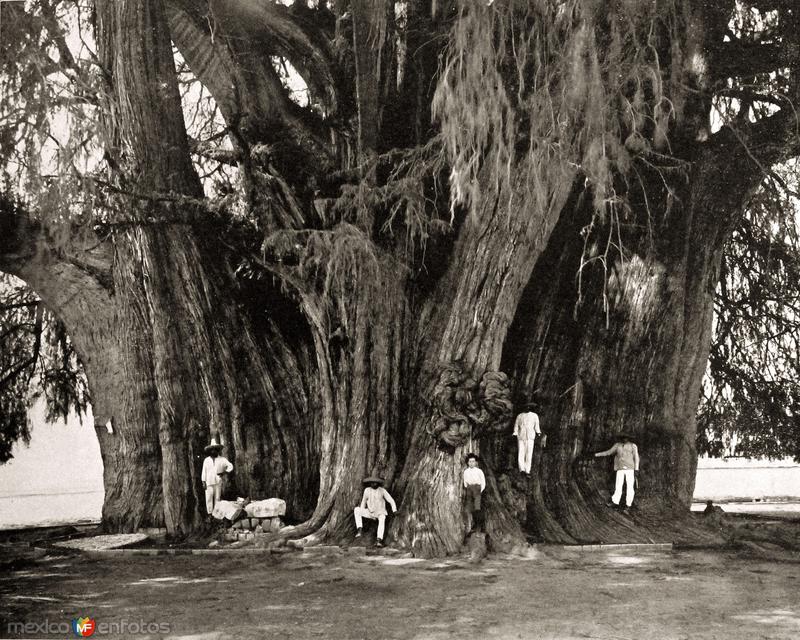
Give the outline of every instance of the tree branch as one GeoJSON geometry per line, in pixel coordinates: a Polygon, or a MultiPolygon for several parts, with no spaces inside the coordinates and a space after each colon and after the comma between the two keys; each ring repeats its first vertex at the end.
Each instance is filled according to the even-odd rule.
{"type": "Polygon", "coordinates": [[[39,304],[39,300],[31,300],[23,302],[10,304],[0,304],[0,312],[10,311],[15,309],[28,308],[32,308],[39,304]]]}
{"type": "MultiPolygon", "coordinates": [[[[87,287],[98,286],[107,291],[110,287],[111,277],[112,248],[108,243],[99,240],[89,246],[83,236],[76,237],[68,247],[58,249],[51,243],[44,230],[21,205],[0,194],[0,270],[18,277],[28,283],[40,297],[44,294],[30,281],[31,273],[41,273],[41,280],[51,277],[56,278],[57,266],[77,268],[90,280],[85,283],[87,287]]],[[[57,278],[48,288],[58,286],[57,278]]],[[[31,303],[20,303],[21,307],[31,303]]]]}
{"type": "Polygon", "coordinates": [[[325,7],[310,11],[297,2],[290,6],[275,1],[251,0],[210,0],[209,5],[211,18],[223,32],[247,42],[247,48],[255,47],[255,51],[263,51],[262,57],[280,56],[289,60],[317,96],[324,102],[332,114],[338,111],[339,97],[337,93],[337,72],[336,57],[332,45],[334,17],[325,7]]]}
{"type": "Polygon", "coordinates": [[[195,154],[214,161],[231,166],[236,166],[242,159],[242,155],[240,151],[233,149],[226,149],[218,147],[207,141],[201,141],[189,138],[190,151],[195,154]]]}
{"type": "Polygon", "coordinates": [[[781,96],[771,95],[742,88],[731,88],[718,91],[717,95],[723,97],[735,98],[752,106],[752,103],[760,102],[775,105],[779,107],[783,107],[787,105],[787,99],[781,96]]]}
{"type": "Polygon", "coordinates": [[[210,91],[231,128],[242,134],[248,143],[270,142],[294,140],[297,151],[311,143],[317,160],[331,156],[327,127],[319,116],[309,109],[304,109],[290,99],[273,67],[271,56],[280,55],[290,60],[315,92],[321,92],[332,114],[337,110],[336,84],[331,70],[332,56],[323,33],[293,15],[286,7],[268,2],[252,3],[244,0],[222,3],[204,4],[205,12],[192,0],[169,0],[167,10],[173,39],[192,71],[210,91]]]}
{"type": "Polygon", "coordinates": [[[776,114],[752,124],[749,128],[747,144],[750,153],[766,167],[770,167],[774,164],[800,155],[800,114],[791,107],[785,107],[776,114]]]}
{"type": "Polygon", "coordinates": [[[740,40],[721,43],[715,47],[711,60],[712,78],[719,81],[728,78],[744,77],[767,73],[789,66],[791,51],[791,44],[785,41],[774,43],[748,42],[740,40]]]}
{"type": "Polygon", "coordinates": [[[105,119],[108,138],[112,143],[106,150],[117,157],[125,178],[144,188],[165,192],[176,192],[202,198],[203,190],[191,162],[176,76],[171,40],[163,4],[157,0],[96,0],[98,48],[103,67],[110,73],[112,92],[103,98],[108,101],[108,113],[115,115],[105,119]]]}
{"type": "Polygon", "coordinates": [[[44,315],[44,304],[39,303],[36,308],[35,313],[34,336],[34,341],[33,352],[31,358],[34,366],[30,370],[28,374],[27,385],[29,387],[35,371],[35,366],[40,357],[44,315]]]}
{"type": "Polygon", "coordinates": [[[79,78],[80,76],[80,70],[76,63],[75,58],[66,42],[63,32],[59,25],[53,8],[48,0],[41,0],[39,4],[45,26],[53,43],[55,44],[60,56],[60,62],[64,67],[73,70],[79,78]]]}
{"type": "Polygon", "coordinates": [[[0,380],[0,391],[11,382],[27,368],[35,364],[36,360],[38,357],[38,353],[18,363],[17,363],[8,370],[6,372],[0,380]]]}

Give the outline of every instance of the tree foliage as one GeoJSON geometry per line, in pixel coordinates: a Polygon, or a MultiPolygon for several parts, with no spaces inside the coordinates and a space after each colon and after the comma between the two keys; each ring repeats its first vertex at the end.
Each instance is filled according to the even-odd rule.
{"type": "Polygon", "coordinates": [[[716,297],[715,331],[703,401],[699,411],[700,421],[699,440],[702,450],[711,454],[800,458],[800,388],[798,384],[800,344],[800,316],[798,312],[800,274],[798,261],[800,252],[796,189],[796,165],[793,161],[769,176],[755,195],[733,233],[726,250],[716,297]]]}
{"type": "Polygon", "coordinates": [[[87,409],[89,397],[86,381],[63,322],[47,311],[42,301],[24,283],[3,273],[0,277],[0,327],[0,405],[0,461],[4,462],[11,458],[12,446],[18,441],[28,443],[30,439],[29,409],[37,398],[44,396],[47,420],[65,419],[73,410],[81,414],[87,409]]]}

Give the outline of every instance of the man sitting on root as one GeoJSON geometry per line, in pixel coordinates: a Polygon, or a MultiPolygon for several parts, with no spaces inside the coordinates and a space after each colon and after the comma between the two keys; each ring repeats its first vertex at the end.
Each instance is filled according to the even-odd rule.
{"type": "Polygon", "coordinates": [[[361,482],[366,485],[360,505],[353,510],[357,529],[356,537],[361,537],[363,528],[363,518],[374,519],[378,521],[378,527],[376,545],[382,548],[385,529],[385,523],[387,514],[386,501],[390,504],[393,514],[397,511],[396,503],[390,494],[382,487],[384,480],[376,476],[369,476],[361,482]]]}

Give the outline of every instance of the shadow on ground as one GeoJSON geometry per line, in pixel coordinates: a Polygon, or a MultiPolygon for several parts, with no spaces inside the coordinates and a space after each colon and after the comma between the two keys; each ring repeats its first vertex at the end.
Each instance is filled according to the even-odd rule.
{"type": "Polygon", "coordinates": [[[79,554],[18,557],[0,577],[0,637],[48,637],[44,634],[20,634],[18,623],[66,622],[86,615],[113,632],[98,637],[236,638],[435,639],[476,638],[523,638],[555,640],[579,638],[658,638],[664,640],[683,638],[800,638],[800,556],[782,547],[773,559],[744,545],[737,549],[675,551],[616,548],[588,551],[559,547],[533,547],[526,557],[492,556],[477,564],[464,559],[424,560],[358,547],[314,550],[276,555],[271,553],[161,556],[122,555],[94,558],[79,554]],[[130,633],[131,629],[153,629],[160,625],[155,633],[130,633]]]}

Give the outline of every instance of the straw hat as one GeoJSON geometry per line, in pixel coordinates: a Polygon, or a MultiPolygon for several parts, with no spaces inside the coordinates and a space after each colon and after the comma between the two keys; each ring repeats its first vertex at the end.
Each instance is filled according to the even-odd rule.
{"type": "Polygon", "coordinates": [[[223,445],[216,442],[216,438],[211,438],[211,443],[204,448],[204,453],[211,453],[211,451],[215,450],[218,452],[223,449],[223,445]]]}

